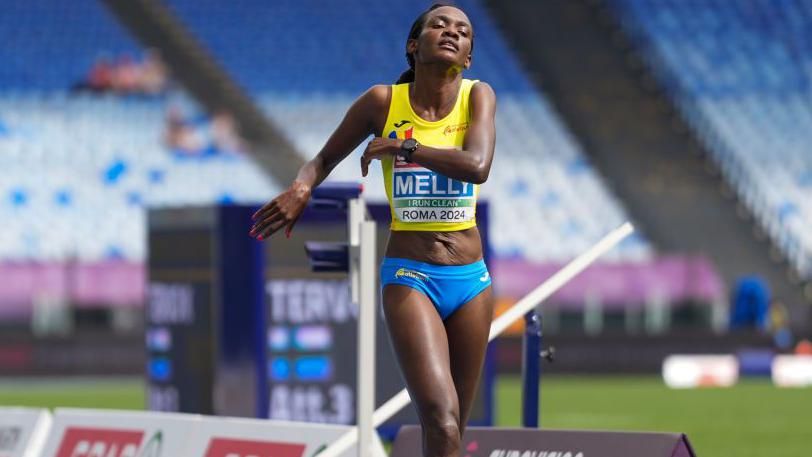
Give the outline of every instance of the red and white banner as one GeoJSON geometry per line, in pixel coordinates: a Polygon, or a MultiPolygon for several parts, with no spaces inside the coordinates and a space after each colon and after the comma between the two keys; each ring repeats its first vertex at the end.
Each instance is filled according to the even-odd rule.
{"type": "Polygon", "coordinates": [[[812,355],[778,355],[774,357],[772,364],[772,378],[775,385],[779,387],[807,387],[812,386],[812,355]]]}
{"type": "Polygon", "coordinates": [[[731,387],[738,382],[739,374],[739,361],[734,355],[692,355],[670,355],[664,359],[662,371],[664,381],[668,387],[677,388],[722,387],[731,387]]]}
{"type": "Polygon", "coordinates": [[[186,449],[200,420],[200,416],[194,415],[140,412],[67,409],[57,409],[54,415],[53,425],[41,457],[178,457],[187,455],[186,449]]]}
{"type": "MultiPolygon", "coordinates": [[[[190,457],[312,457],[351,428],[346,426],[282,421],[228,418],[206,418],[201,419],[199,428],[186,455],[190,457]]],[[[385,457],[386,453],[380,441],[376,439],[372,457],[385,457]]],[[[357,450],[352,447],[341,457],[357,457],[357,450]]]]}
{"type": "Polygon", "coordinates": [[[49,431],[52,419],[50,413],[46,410],[19,408],[0,408],[0,457],[39,457],[49,431]]]}
{"type": "MultiPolygon", "coordinates": [[[[251,419],[211,417],[185,414],[68,409],[57,409],[47,441],[41,454],[10,454],[9,457],[312,457],[347,431],[349,426],[251,419]]],[[[380,440],[376,439],[371,457],[387,457],[380,440]]],[[[341,457],[356,457],[357,451],[353,447],[341,457]]]]}

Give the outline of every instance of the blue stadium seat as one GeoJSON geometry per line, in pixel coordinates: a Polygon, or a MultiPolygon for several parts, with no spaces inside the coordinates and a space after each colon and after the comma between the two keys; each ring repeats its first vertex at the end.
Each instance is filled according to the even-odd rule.
{"type": "MultiPolygon", "coordinates": [[[[96,0],[34,0],[4,5],[0,25],[0,91],[0,220],[10,221],[0,235],[0,259],[97,260],[108,258],[144,259],[146,206],[199,205],[217,202],[260,202],[280,188],[246,157],[185,160],[173,156],[161,142],[168,100],[136,100],[113,97],[68,96],[67,88],[86,73],[97,55],[140,51],[96,0]],[[32,35],[31,30],[59,31],[32,35]]],[[[426,4],[415,0],[383,4],[369,0],[326,2],[315,0],[260,1],[168,0],[169,4],[223,65],[255,97],[305,158],[312,157],[335,127],[354,97],[373,84],[393,82],[405,68],[404,43],[411,22],[426,4]]],[[[499,95],[497,156],[489,182],[481,188],[484,196],[493,199],[493,244],[497,255],[540,261],[564,261],[581,252],[601,235],[628,219],[620,203],[608,190],[542,93],[535,89],[489,15],[477,0],[463,0],[458,3],[469,13],[477,31],[474,65],[467,77],[487,80],[499,95]]],[[[649,242],[633,237],[607,257],[611,260],[643,260],[653,255],[649,242]]],[[[335,180],[359,180],[357,152],[334,172],[335,180]]],[[[370,199],[383,199],[382,179],[376,166],[366,184],[370,199]]]]}
{"type": "Polygon", "coordinates": [[[686,120],[714,156],[725,176],[793,264],[805,277],[812,278],[812,193],[808,181],[812,163],[809,146],[812,141],[812,2],[804,0],[708,0],[698,1],[676,0],[610,0],[626,30],[640,47],[652,70],[663,83],[686,120]]]}
{"type": "MultiPolygon", "coordinates": [[[[371,85],[393,83],[405,68],[404,47],[411,21],[427,6],[424,1],[378,2],[371,0],[352,0],[345,2],[324,2],[316,0],[284,0],[271,3],[255,0],[238,0],[225,4],[216,0],[169,0],[165,1],[222,64],[250,92],[255,95],[272,119],[280,126],[305,159],[316,153],[341,119],[352,100],[371,85]]],[[[494,23],[478,0],[457,1],[469,16],[476,32],[473,66],[465,77],[484,80],[493,86],[499,98],[497,118],[497,154],[490,179],[482,188],[482,194],[496,202],[493,209],[493,242],[496,255],[527,258],[536,261],[563,261],[577,254],[604,233],[628,219],[620,203],[609,193],[598,174],[590,167],[577,143],[544,97],[530,81],[494,23]]],[[[608,256],[612,259],[647,259],[653,254],[650,244],[636,237],[608,256]]],[[[330,176],[336,180],[359,180],[358,164],[361,147],[330,176]]],[[[379,167],[374,167],[365,185],[369,199],[385,199],[379,167]]]]}
{"type": "Polygon", "coordinates": [[[133,39],[131,39],[99,0],[76,0],[66,1],[42,0],[4,1],[0,12],[0,87],[4,92],[12,89],[27,92],[34,90],[65,91],[85,76],[96,59],[101,56],[114,57],[125,54],[138,55],[140,51],[133,39]]]}

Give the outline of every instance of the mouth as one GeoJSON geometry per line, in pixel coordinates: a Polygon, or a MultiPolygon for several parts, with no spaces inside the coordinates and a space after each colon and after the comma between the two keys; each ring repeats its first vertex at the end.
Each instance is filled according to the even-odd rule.
{"type": "Polygon", "coordinates": [[[449,50],[453,52],[458,52],[458,46],[452,40],[446,39],[444,39],[439,42],[439,47],[443,49],[449,50]]]}

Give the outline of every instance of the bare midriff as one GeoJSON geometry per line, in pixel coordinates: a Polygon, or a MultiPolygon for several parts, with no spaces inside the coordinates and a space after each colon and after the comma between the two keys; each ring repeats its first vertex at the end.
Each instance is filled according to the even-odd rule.
{"type": "Polygon", "coordinates": [[[465,230],[446,232],[411,231],[391,231],[386,251],[386,257],[405,258],[438,265],[465,265],[473,263],[483,258],[481,239],[477,226],[465,230]]]}

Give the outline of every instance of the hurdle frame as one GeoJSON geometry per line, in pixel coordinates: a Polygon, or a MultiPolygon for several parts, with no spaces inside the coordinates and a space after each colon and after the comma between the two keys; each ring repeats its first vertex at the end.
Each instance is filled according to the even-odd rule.
{"type": "Polygon", "coordinates": [[[543,331],[541,313],[534,309],[524,315],[525,329],[523,336],[522,373],[522,426],[528,428],[538,428],[540,424],[541,409],[540,402],[541,377],[542,363],[541,356],[543,331]]]}
{"type": "Polygon", "coordinates": [[[348,202],[349,268],[352,301],[358,305],[358,318],[357,401],[356,407],[357,424],[359,432],[357,449],[359,457],[372,455],[375,429],[373,425],[373,415],[375,404],[375,364],[377,281],[374,280],[376,273],[376,222],[369,217],[364,199],[360,195],[348,202]],[[362,281],[362,278],[373,278],[373,280],[362,281]]]}

